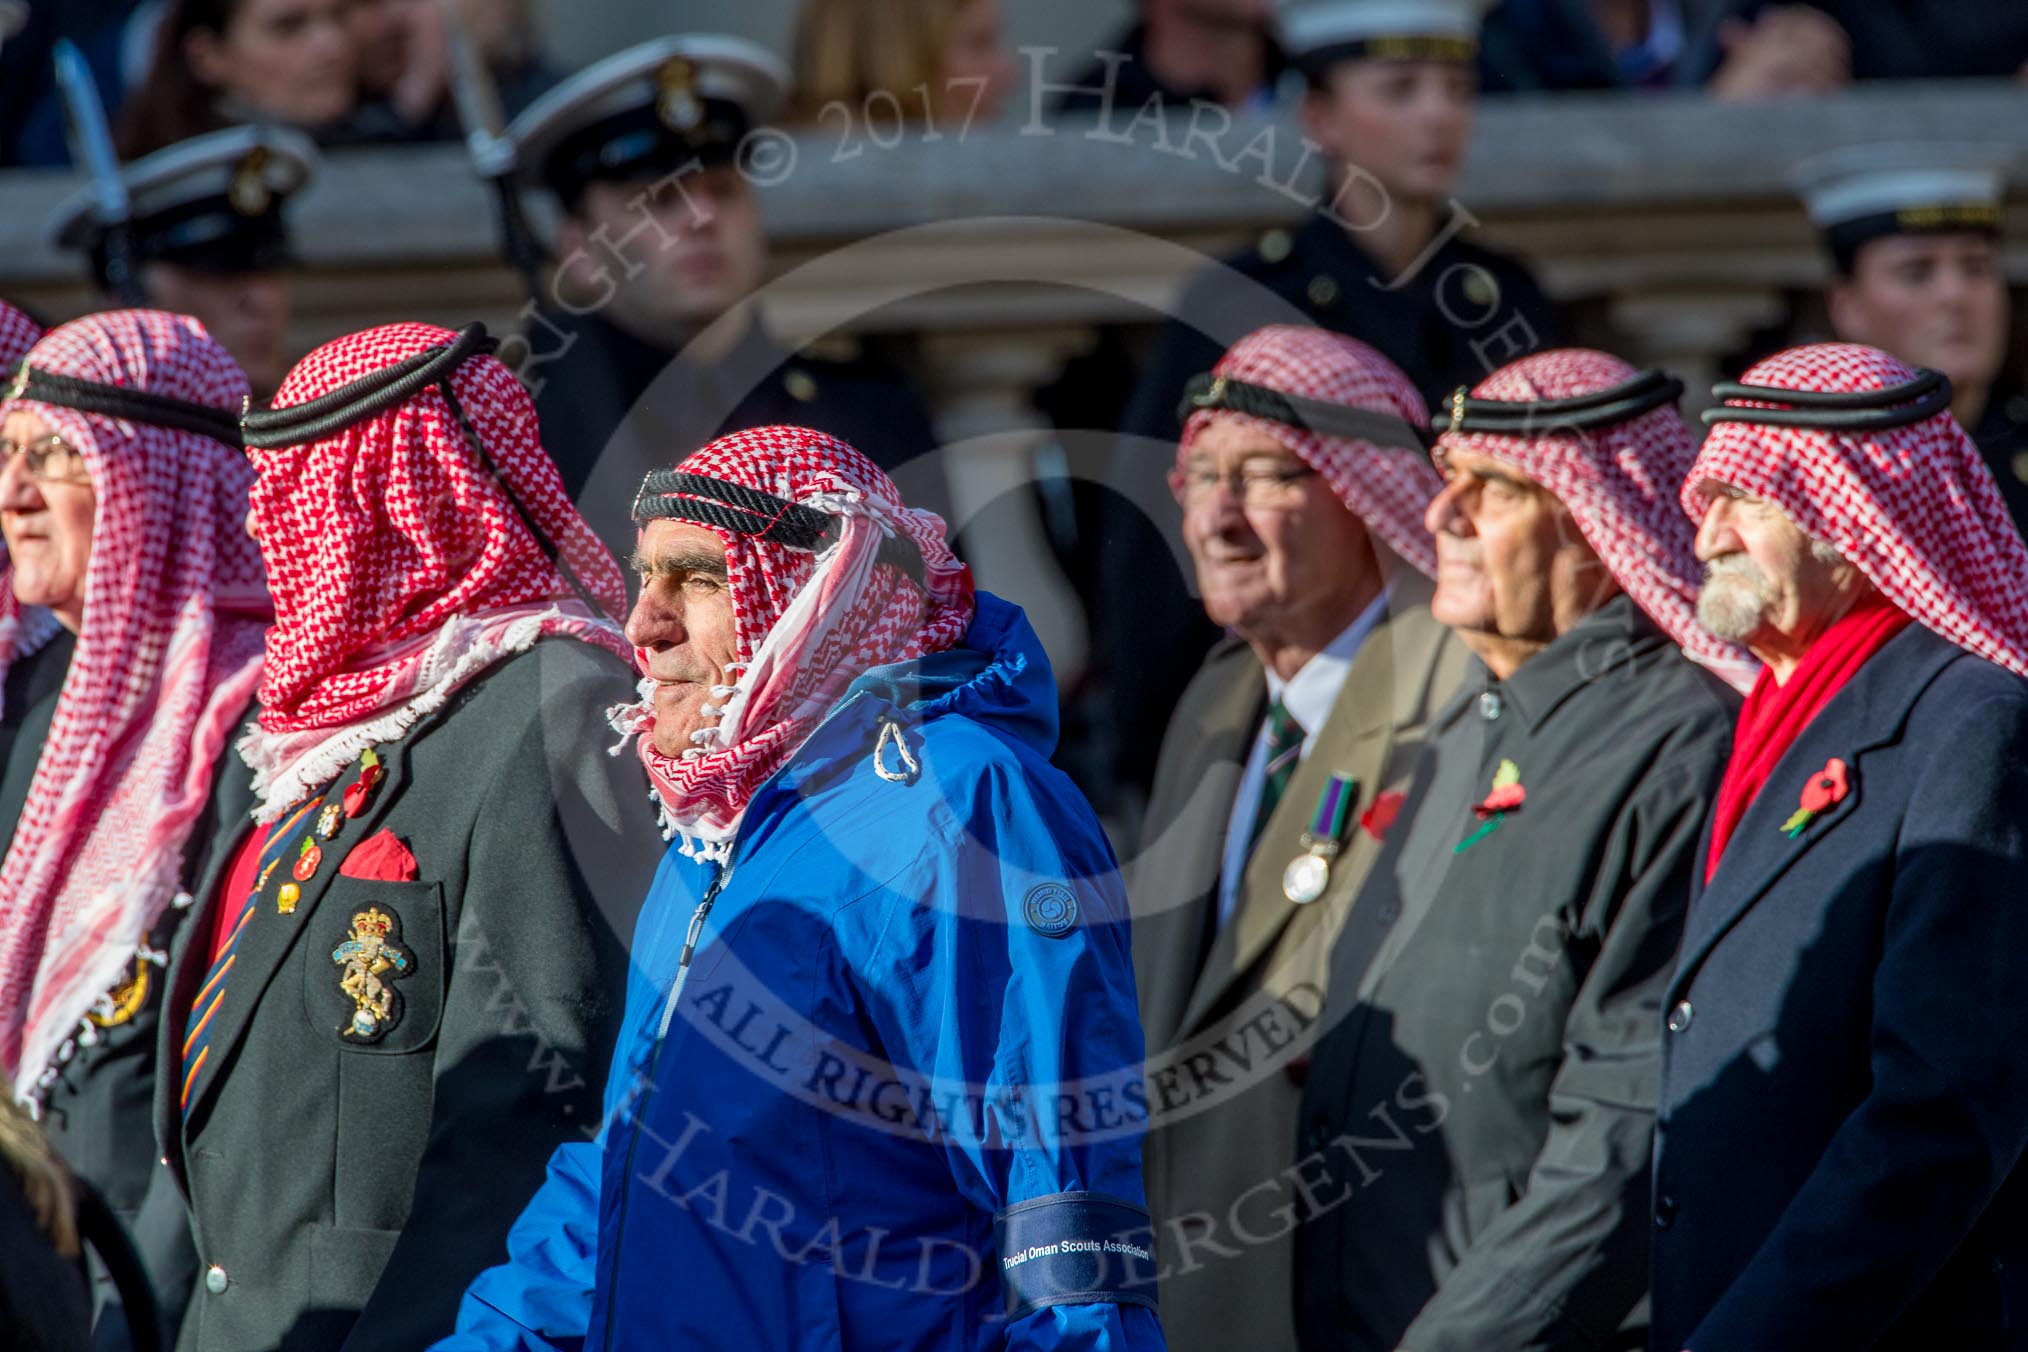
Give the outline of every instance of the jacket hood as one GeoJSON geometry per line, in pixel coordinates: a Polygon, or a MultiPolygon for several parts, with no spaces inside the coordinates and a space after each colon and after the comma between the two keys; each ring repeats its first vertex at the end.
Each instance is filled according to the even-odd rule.
{"type": "Polygon", "coordinates": [[[1030,748],[1046,760],[1054,752],[1060,731],[1054,673],[1039,639],[1020,607],[984,591],[977,593],[975,618],[959,646],[912,661],[869,669],[849,686],[846,698],[862,692],[886,701],[926,721],[948,715],[962,715],[1030,748]]]}

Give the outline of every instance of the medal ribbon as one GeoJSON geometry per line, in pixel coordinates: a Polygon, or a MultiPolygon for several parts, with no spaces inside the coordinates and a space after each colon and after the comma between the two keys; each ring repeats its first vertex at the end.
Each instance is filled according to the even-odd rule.
{"type": "Polygon", "coordinates": [[[1308,833],[1312,841],[1342,843],[1348,828],[1352,809],[1358,798],[1358,780],[1354,777],[1334,772],[1319,796],[1308,833]]]}

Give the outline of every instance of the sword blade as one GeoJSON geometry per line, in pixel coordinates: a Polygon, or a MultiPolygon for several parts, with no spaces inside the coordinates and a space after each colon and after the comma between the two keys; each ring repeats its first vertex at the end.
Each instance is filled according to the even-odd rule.
{"type": "Polygon", "coordinates": [[[443,14],[450,58],[450,85],[456,112],[465,134],[468,152],[481,178],[494,179],[514,170],[513,148],[502,139],[507,123],[493,72],[472,37],[455,0],[438,0],[443,14]]]}
{"type": "Polygon", "coordinates": [[[90,176],[97,219],[102,226],[124,223],[129,219],[129,199],[98,90],[84,55],[69,39],[59,39],[53,46],[55,77],[68,113],[73,155],[90,176]]]}

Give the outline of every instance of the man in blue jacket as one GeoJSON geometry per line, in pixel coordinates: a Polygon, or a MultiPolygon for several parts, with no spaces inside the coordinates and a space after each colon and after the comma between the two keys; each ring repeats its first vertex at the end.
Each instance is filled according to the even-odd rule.
{"type": "Polygon", "coordinates": [[[1155,1253],[1141,1185],[1140,1141],[1146,1112],[1125,900],[1110,851],[1087,804],[1047,761],[1057,731],[1052,678],[1019,608],[974,591],[934,515],[905,508],[887,477],[846,444],[807,429],[769,428],[728,436],[645,482],[635,505],[642,593],[628,624],[645,677],[642,704],[615,712],[616,727],[635,734],[673,839],[637,929],[631,987],[602,1130],[556,1151],[548,1179],[510,1235],[508,1261],[474,1280],[447,1348],[1036,1349],[1158,1349],[1155,1253]]]}

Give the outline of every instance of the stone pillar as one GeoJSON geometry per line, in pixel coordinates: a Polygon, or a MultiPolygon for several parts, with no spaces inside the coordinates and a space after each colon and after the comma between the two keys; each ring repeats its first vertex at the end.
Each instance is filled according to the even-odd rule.
{"type": "Polygon", "coordinates": [[[1719,378],[1719,360],[1743,347],[1754,332],[1783,320],[1787,307],[1780,292],[1769,289],[1717,289],[1692,293],[1661,292],[1618,297],[1609,305],[1609,317],[1615,328],[1625,335],[1620,351],[1638,365],[1658,365],[1684,381],[1686,388],[1682,403],[1685,415],[1692,418],[1711,404],[1710,389],[1719,378]]]}
{"type": "Polygon", "coordinates": [[[1051,551],[1034,498],[1035,450],[1047,434],[1047,425],[1031,404],[1031,392],[1054,377],[1065,358],[1087,338],[1076,329],[930,335],[921,344],[923,380],[939,429],[944,468],[953,504],[953,531],[967,530],[964,546],[980,587],[1022,605],[1048,653],[1061,691],[1075,687],[1089,660],[1085,610],[1051,551]]]}

